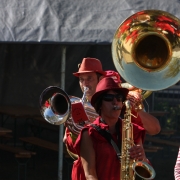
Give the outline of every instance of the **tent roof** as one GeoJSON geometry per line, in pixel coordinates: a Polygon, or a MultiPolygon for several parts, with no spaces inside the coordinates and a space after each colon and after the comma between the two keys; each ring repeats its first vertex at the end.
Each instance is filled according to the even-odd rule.
{"type": "Polygon", "coordinates": [[[85,0],[21,0],[2,0],[0,7],[0,42],[39,42],[68,44],[81,44],[85,43],[92,44],[107,44],[111,43],[113,35],[120,24],[128,17],[138,11],[149,9],[157,9],[166,11],[173,14],[178,17],[180,17],[180,2],[176,0],[150,0],[133,1],[131,0],[97,0],[95,1],[85,0]]]}

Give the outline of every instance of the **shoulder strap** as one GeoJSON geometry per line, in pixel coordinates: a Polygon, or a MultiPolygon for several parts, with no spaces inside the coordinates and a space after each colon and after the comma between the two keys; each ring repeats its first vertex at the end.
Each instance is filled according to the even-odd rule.
{"type": "Polygon", "coordinates": [[[116,152],[118,159],[120,159],[121,154],[119,148],[118,147],[112,138],[111,134],[105,130],[100,128],[100,127],[94,124],[89,124],[100,133],[113,147],[116,152]]]}

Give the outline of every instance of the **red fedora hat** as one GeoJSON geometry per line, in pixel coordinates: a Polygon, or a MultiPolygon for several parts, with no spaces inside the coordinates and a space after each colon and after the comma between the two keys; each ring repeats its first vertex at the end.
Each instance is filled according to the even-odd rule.
{"type": "Polygon", "coordinates": [[[125,98],[126,98],[127,95],[129,91],[127,88],[123,88],[119,87],[117,83],[115,83],[115,81],[110,77],[106,77],[101,80],[100,81],[97,86],[96,89],[96,91],[92,97],[91,102],[92,106],[94,107],[96,101],[99,96],[104,93],[110,90],[114,90],[119,92],[122,93],[125,98]]]}
{"type": "Polygon", "coordinates": [[[95,72],[99,73],[103,75],[105,75],[105,73],[102,68],[102,64],[101,64],[100,60],[99,60],[95,58],[88,58],[90,57],[86,58],[83,59],[81,64],[80,64],[78,72],[73,73],[73,75],[79,77],[79,74],[82,73],[91,72],[95,72]]]}

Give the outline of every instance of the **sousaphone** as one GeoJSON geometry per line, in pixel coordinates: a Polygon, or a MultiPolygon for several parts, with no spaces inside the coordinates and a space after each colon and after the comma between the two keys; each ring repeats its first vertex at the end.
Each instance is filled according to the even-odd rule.
{"type": "Polygon", "coordinates": [[[127,18],[118,28],[115,33],[113,38],[112,45],[112,55],[114,64],[117,70],[120,74],[127,82],[136,87],[145,90],[151,91],[155,91],[165,89],[177,83],[180,79],[180,20],[173,15],[167,12],[159,10],[145,10],[136,13],[127,18]]]}

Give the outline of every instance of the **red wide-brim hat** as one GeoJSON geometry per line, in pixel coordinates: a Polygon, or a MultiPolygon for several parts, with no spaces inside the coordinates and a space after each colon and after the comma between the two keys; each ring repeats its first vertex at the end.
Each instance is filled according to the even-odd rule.
{"type": "Polygon", "coordinates": [[[74,76],[79,77],[79,76],[81,73],[94,72],[95,72],[99,73],[103,75],[107,74],[103,71],[101,62],[99,62],[101,61],[95,58],[84,58],[81,64],[80,65],[78,72],[73,73],[74,76]]]}
{"type": "Polygon", "coordinates": [[[117,83],[110,77],[106,77],[101,80],[100,81],[97,86],[96,88],[96,92],[95,93],[92,97],[91,102],[91,104],[94,108],[97,98],[98,100],[98,97],[102,95],[104,93],[110,90],[114,90],[119,92],[124,96],[125,100],[128,93],[130,91],[126,88],[119,87],[117,83]]]}

